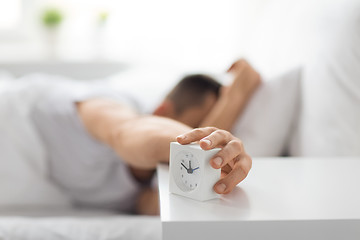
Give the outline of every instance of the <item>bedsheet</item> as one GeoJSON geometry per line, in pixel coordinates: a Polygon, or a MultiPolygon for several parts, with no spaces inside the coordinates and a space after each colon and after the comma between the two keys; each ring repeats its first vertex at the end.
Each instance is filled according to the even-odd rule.
{"type": "Polygon", "coordinates": [[[106,240],[122,239],[131,240],[161,240],[161,222],[159,217],[143,216],[117,215],[118,216],[88,217],[25,217],[0,217],[0,240],[62,240],[67,239],[82,240],[89,239],[106,240]]]}

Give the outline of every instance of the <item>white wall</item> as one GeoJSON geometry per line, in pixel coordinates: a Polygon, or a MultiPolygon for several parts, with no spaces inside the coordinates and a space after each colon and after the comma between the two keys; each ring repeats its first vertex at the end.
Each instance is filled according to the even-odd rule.
{"type": "Polygon", "coordinates": [[[65,20],[60,28],[57,49],[57,56],[59,60],[80,61],[98,60],[103,58],[136,64],[155,64],[159,66],[176,65],[188,69],[222,71],[235,59],[243,56],[248,58],[267,76],[272,76],[306,61],[321,43],[318,38],[321,27],[312,22],[329,3],[342,0],[228,0],[157,0],[22,0],[25,4],[25,22],[22,28],[22,37],[9,38],[0,34],[0,61],[38,60],[46,59],[47,54],[46,35],[39,18],[41,11],[47,6],[58,6],[65,12],[65,20]],[[109,18],[105,28],[99,31],[97,19],[97,14],[103,10],[109,11],[109,18]]]}
{"type": "Polygon", "coordinates": [[[98,59],[98,48],[105,58],[134,63],[174,64],[187,67],[217,70],[222,70],[234,59],[240,56],[244,49],[240,46],[246,42],[246,36],[260,7],[269,0],[224,0],[220,1],[204,0],[179,0],[175,1],[161,0],[122,0],[24,0],[25,6],[25,22],[22,27],[22,35],[9,38],[0,34],[0,61],[39,60],[47,58],[46,33],[40,21],[41,11],[47,6],[58,6],[65,12],[65,20],[60,28],[57,49],[58,58],[64,60],[85,60],[98,59]],[[97,14],[104,9],[110,12],[110,16],[103,33],[104,37],[99,39],[99,31],[97,21],[97,14]],[[98,42],[104,42],[100,48],[98,42]]]}

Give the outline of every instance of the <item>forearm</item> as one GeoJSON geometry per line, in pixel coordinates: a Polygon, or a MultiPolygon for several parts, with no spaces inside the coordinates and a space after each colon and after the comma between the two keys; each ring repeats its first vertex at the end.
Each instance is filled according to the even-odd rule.
{"type": "Polygon", "coordinates": [[[229,131],[231,130],[236,120],[241,113],[244,109],[247,103],[247,99],[241,96],[237,96],[236,98],[232,98],[227,96],[222,96],[218,101],[209,114],[205,118],[203,122],[201,123],[201,127],[212,126],[229,131]]]}
{"type": "Polygon", "coordinates": [[[232,65],[229,70],[234,76],[234,79],[231,85],[225,88],[226,92],[223,90],[217,103],[212,110],[204,120],[200,126],[213,126],[230,131],[232,128],[237,118],[238,118],[245,108],[247,103],[255,91],[261,83],[261,79],[259,74],[244,60],[239,60],[232,65]]]}
{"type": "Polygon", "coordinates": [[[191,128],[178,122],[166,118],[151,116],[147,116],[145,117],[140,117],[119,126],[114,126],[114,130],[110,130],[110,134],[111,136],[108,142],[109,145],[116,149],[120,156],[132,166],[144,169],[152,169],[160,162],[168,162],[169,158],[169,143],[176,140],[176,136],[181,134],[190,130],[191,128]]]}
{"type": "Polygon", "coordinates": [[[175,121],[161,117],[149,116],[139,116],[136,112],[117,103],[105,100],[98,99],[84,102],[78,104],[78,112],[83,121],[86,128],[94,137],[113,148],[121,158],[131,166],[136,168],[147,169],[154,169],[156,165],[159,161],[167,162],[169,157],[169,143],[175,140],[176,136],[190,130],[190,127],[175,121]]]}

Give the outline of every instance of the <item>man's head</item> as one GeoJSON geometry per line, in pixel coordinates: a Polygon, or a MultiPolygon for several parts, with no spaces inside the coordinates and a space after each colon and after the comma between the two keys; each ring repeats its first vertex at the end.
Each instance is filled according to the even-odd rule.
{"type": "Polygon", "coordinates": [[[221,84],[216,81],[207,75],[197,74],[195,75],[190,75],[183,78],[172,90],[166,97],[159,107],[155,110],[154,114],[160,116],[168,117],[186,124],[192,127],[198,127],[204,118],[210,111],[214,105],[219,95],[221,84]]]}

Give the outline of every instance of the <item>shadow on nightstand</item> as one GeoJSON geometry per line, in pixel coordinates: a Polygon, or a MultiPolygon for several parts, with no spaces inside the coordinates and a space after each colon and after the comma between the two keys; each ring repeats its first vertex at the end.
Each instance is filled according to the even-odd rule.
{"type": "Polygon", "coordinates": [[[213,200],[215,204],[219,204],[222,206],[221,208],[223,212],[225,209],[229,209],[230,212],[231,210],[231,214],[238,214],[245,217],[249,214],[250,204],[250,203],[249,199],[246,193],[241,187],[237,186],[238,187],[235,187],[231,193],[224,195],[220,195],[222,196],[218,199],[213,200]]]}

